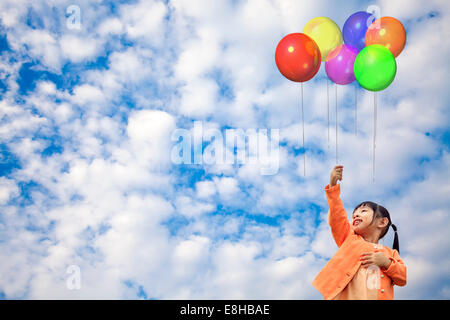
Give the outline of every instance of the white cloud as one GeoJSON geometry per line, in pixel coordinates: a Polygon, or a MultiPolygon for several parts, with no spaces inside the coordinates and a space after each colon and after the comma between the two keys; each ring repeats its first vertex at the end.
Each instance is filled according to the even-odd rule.
{"type": "Polygon", "coordinates": [[[420,5],[412,5],[406,0],[401,0],[393,2],[381,0],[380,5],[382,16],[388,15],[396,18],[400,20],[415,19],[425,16],[434,11],[439,11],[443,13],[448,14],[450,8],[449,8],[448,4],[438,0],[432,0],[427,2],[420,5]]]}
{"type": "Polygon", "coordinates": [[[37,85],[37,87],[38,91],[44,94],[51,95],[56,93],[56,86],[53,82],[49,81],[40,81],[37,85]]]}
{"type": "Polygon", "coordinates": [[[151,43],[159,44],[162,39],[164,28],[163,24],[164,18],[167,12],[167,9],[164,3],[160,1],[141,1],[136,4],[128,5],[123,5],[121,8],[121,17],[128,36],[132,39],[143,38],[151,43]]]}
{"type": "Polygon", "coordinates": [[[181,241],[176,245],[173,255],[173,261],[174,275],[179,278],[184,279],[188,278],[206,263],[209,255],[210,241],[208,238],[199,236],[191,236],[190,239],[181,241]]]}
{"type": "Polygon", "coordinates": [[[127,140],[123,141],[121,145],[113,148],[112,151],[114,157],[123,163],[133,163],[143,168],[157,172],[172,165],[171,154],[172,143],[171,138],[171,134],[175,129],[176,121],[174,117],[167,112],[156,110],[141,110],[132,112],[129,116],[126,131],[128,136],[127,140]]]}
{"type": "Polygon", "coordinates": [[[231,200],[240,190],[238,184],[238,180],[232,177],[228,177],[216,178],[215,176],[214,181],[215,182],[219,195],[225,200],[231,200]]]}
{"type": "Polygon", "coordinates": [[[15,197],[19,195],[19,191],[18,187],[14,181],[15,180],[8,179],[4,177],[0,177],[0,205],[6,204],[8,202],[10,198],[15,197]]]}
{"type": "Polygon", "coordinates": [[[67,121],[74,113],[71,105],[66,103],[61,103],[54,112],[55,117],[57,120],[58,124],[60,124],[67,121]]]}
{"type": "Polygon", "coordinates": [[[195,201],[191,198],[187,196],[179,196],[176,200],[176,205],[178,212],[188,217],[196,217],[205,213],[211,212],[215,210],[215,205],[211,203],[207,203],[198,201],[195,201]]]}
{"type": "Polygon", "coordinates": [[[141,80],[152,71],[149,62],[145,60],[150,58],[151,53],[143,51],[144,50],[138,51],[132,48],[122,52],[116,52],[112,53],[109,59],[109,63],[110,69],[113,73],[117,75],[119,81],[125,83],[129,81],[134,82],[141,80]]]}
{"type": "Polygon", "coordinates": [[[21,1],[16,1],[12,2],[12,1],[9,3],[5,1],[0,4],[0,15],[1,23],[7,27],[14,27],[19,23],[20,17],[24,14],[26,10],[26,6],[24,4],[27,2],[23,0],[21,1]]]}
{"type": "Polygon", "coordinates": [[[331,258],[337,250],[337,247],[331,234],[331,230],[328,224],[328,216],[325,221],[321,224],[318,229],[314,240],[311,245],[311,248],[314,253],[326,258],[331,258]]]}
{"type": "Polygon", "coordinates": [[[58,40],[54,35],[49,32],[45,30],[37,30],[30,29],[21,35],[20,39],[12,39],[13,48],[18,46],[27,45],[29,48],[27,52],[32,56],[37,59],[41,60],[43,65],[49,68],[54,72],[58,72],[62,65],[62,58],[59,45],[58,40]],[[13,41],[20,41],[20,43],[16,43],[13,41]]]}
{"type": "Polygon", "coordinates": [[[166,142],[170,140],[170,133],[175,127],[175,118],[166,112],[157,110],[140,110],[142,111],[137,111],[131,114],[129,118],[127,131],[129,136],[133,141],[142,142],[149,142],[157,145],[157,144],[166,142]]]}
{"type": "Polygon", "coordinates": [[[106,36],[109,34],[113,34],[113,35],[117,34],[121,34],[123,31],[123,24],[120,19],[116,18],[109,18],[102,22],[98,28],[98,32],[100,36],[106,36]]]}
{"type": "Polygon", "coordinates": [[[39,128],[44,126],[48,123],[47,119],[36,115],[32,115],[29,111],[18,110],[12,106],[8,111],[14,114],[10,121],[6,123],[0,127],[0,136],[6,141],[10,140],[13,136],[25,136],[33,132],[39,128]]]}
{"type": "Polygon", "coordinates": [[[60,42],[61,50],[63,56],[68,58],[72,62],[79,62],[95,58],[100,49],[101,43],[102,41],[98,39],[94,39],[86,37],[80,37],[73,35],[68,34],[61,37],[60,42]]]}
{"type": "Polygon", "coordinates": [[[220,52],[219,49],[218,39],[211,29],[206,28],[198,30],[198,38],[182,44],[183,49],[174,68],[177,77],[181,80],[192,80],[217,66],[217,61],[220,52]]]}
{"type": "Polygon", "coordinates": [[[216,194],[216,186],[213,181],[206,180],[204,181],[200,181],[196,183],[196,191],[197,197],[202,198],[209,198],[214,195],[216,194]]]}
{"type": "Polygon", "coordinates": [[[101,90],[97,87],[88,84],[84,84],[78,86],[74,88],[73,102],[77,104],[84,105],[89,103],[89,107],[95,107],[96,104],[104,102],[106,98],[101,90]]]}
{"type": "Polygon", "coordinates": [[[216,100],[218,88],[217,84],[212,80],[203,78],[190,81],[184,86],[180,90],[182,95],[182,99],[180,103],[180,113],[187,116],[194,117],[204,117],[210,115],[214,112],[216,104],[216,100]]]}

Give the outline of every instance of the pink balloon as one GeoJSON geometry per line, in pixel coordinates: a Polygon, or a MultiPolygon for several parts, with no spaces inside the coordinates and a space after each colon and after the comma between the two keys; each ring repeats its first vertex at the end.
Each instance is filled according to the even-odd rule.
{"type": "Polygon", "coordinates": [[[338,84],[343,85],[348,84],[352,82],[356,79],[355,77],[353,68],[354,62],[358,53],[357,49],[345,44],[339,46],[334,49],[328,54],[326,63],[325,64],[325,69],[328,76],[332,81],[338,84]]]}

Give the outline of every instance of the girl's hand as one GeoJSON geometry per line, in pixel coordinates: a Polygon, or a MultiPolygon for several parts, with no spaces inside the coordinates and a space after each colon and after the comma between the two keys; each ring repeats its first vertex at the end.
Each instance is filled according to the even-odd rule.
{"type": "Polygon", "coordinates": [[[362,261],[361,265],[364,266],[375,265],[386,269],[390,266],[391,262],[391,260],[382,252],[377,252],[379,251],[375,252],[371,252],[363,253],[360,258],[361,262],[362,261]]]}
{"type": "Polygon", "coordinates": [[[331,187],[335,186],[338,180],[342,180],[343,166],[341,165],[336,165],[331,172],[330,177],[330,187],[331,187]]]}

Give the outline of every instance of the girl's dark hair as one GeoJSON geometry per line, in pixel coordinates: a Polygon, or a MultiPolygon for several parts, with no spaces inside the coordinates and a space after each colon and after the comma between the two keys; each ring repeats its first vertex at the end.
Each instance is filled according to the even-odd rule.
{"type": "Polygon", "coordinates": [[[376,218],[382,218],[386,217],[388,220],[388,224],[385,228],[380,235],[380,239],[383,238],[388,231],[388,230],[391,225],[394,231],[394,236],[393,249],[395,249],[400,253],[399,247],[399,243],[397,231],[397,228],[391,221],[390,215],[387,209],[380,205],[376,203],[369,201],[365,201],[357,205],[353,211],[353,213],[360,207],[362,206],[366,206],[370,207],[373,211],[374,213],[373,218],[371,224],[373,223],[376,218]]]}

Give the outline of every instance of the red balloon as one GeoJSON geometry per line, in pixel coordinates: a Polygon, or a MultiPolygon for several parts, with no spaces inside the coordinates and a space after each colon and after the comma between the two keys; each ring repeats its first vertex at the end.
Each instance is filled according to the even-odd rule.
{"type": "Polygon", "coordinates": [[[308,36],[302,33],[292,33],[287,35],[278,43],[275,54],[275,58],[276,64],[281,74],[291,81],[300,82],[304,82],[313,78],[320,68],[321,56],[319,48],[315,42],[308,36]]]}

